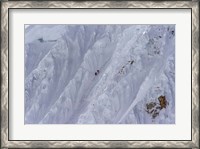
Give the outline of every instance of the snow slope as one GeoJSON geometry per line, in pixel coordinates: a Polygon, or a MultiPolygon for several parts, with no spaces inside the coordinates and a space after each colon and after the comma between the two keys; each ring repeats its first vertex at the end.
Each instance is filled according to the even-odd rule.
{"type": "Polygon", "coordinates": [[[175,25],[30,25],[25,31],[25,124],[121,124],[162,124],[175,124],[175,25]],[[147,103],[154,102],[159,106],[159,96],[165,96],[167,103],[166,108],[161,108],[155,118],[152,114],[147,112],[147,103]]]}

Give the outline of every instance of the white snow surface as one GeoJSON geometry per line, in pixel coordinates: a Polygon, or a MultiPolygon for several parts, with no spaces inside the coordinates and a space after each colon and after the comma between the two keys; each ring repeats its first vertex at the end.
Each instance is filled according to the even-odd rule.
{"type": "Polygon", "coordinates": [[[25,31],[25,124],[175,124],[175,25],[30,25],[25,31]],[[152,102],[159,103],[158,96],[165,96],[168,103],[167,107],[162,109],[157,117],[153,118],[145,109],[147,103],[152,102]]]}

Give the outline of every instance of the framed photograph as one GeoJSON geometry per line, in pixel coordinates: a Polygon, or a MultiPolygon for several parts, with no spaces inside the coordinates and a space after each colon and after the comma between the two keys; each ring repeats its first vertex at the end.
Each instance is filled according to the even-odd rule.
{"type": "Polygon", "coordinates": [[[2,1],[1,6],[1,115],[1,148],[74,148],[78,147],[93,148],[150,148],[199,148],[199,24],[199,1],[172,1],[166,2],[125,1],[121,2],[107,1],[86,1],[82,2],[70,1],[2,1]]]}

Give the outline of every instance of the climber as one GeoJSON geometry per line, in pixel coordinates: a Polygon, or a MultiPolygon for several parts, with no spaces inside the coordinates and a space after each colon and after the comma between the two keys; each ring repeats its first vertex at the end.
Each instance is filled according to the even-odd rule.
{"type": "Polygon", "coordinates": [[[100,71],[98,69],[95,73],[95,77],[96,76],[98,75],[100,71]]]}

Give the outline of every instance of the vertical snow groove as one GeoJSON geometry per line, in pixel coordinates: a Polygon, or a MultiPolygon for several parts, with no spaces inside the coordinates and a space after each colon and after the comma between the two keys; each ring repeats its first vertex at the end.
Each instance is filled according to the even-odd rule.
{"type": "Polygon", "coordinates": [[[145,79],[143,83],[141,84],[140,89],[138,92],[136,97],[126,111],[122,116],[116,123],[121,123],[130,112],[136,105],[136,104],[144,99],[147,93],[156,81],[156,78],[159,78],[162,73],[164,73],[165,66],[169,57],[173,54],[174,45],[172,41],[172,44],[170,44],[170,39],[173,38],[169,32],[168,31],[165,38],[166,40],[164,48],[164,52],[163,53],[164,57],[161,57],[157,58],[156,62],[152,68],[149,74],[145,79]]]}
{"type": "MultiPolygon", "coordinates": [[[[76,80],[76,76],[80,74],[79,73],[83,71],[85,66],[92,64],[95,64],[94,62],[96,62],[96,65],[95,67],[88,67],[88,68],[84,70],[87,71],[91,77],[90,78],[90,82],[85,90],[85,92],[81,96],[80,90],[80,86],[73,91],[76,91],[75,93],[70,92],[72,96],[76,94],[76,92],[80,95],[80,101],[74,101],[73,105],[73,109],[70,110],[75,111],[76,109],[76,113],[75,114],[77,115],[79,110],[77,109],[84,107],[80,107],[80,103],[77,102],[81,102],[87,99],[88,94],[89,95],[92,90],[92,89],[97,83],[100,79],[97,78],[101,78],[101,76],[106,68],[110,60],[115,49],[115,46],[111,47],[109,47],[109,46],[105,48],[104,51],[114,51],[107,55],[107,59],[106,57],[99,56],[96,55],[98,51],[95,49],[91,51],[90,49],[86,54],[85,54],[83,63],[81,65],[84,67],[78,71],[77,72],[71,82],[74,82],[74,84],[70,84],[70,82],[65,88],[65,89],[56,102],[45,116],[40,122],[41,124],[46,119],[50,119],[48,116],[55,110],[51,110],[57,107],[55,106],[59,106],[56,104],[59,103],[63,96],[66,96],[64,95],[71,87],[69,86],[77,87],[78,81],[76,80]],[[94,73],[97,68],[101,71],[99,75],[97,76],[94,75],[94,73]],[[85,63],[87,59],[88,63],[85,63]],[[87,70],[91,68],[93,70],[87,70]],[[84,96],[85,93],[87,96],[84,96]],[[94,56],[91,56],[92,55],[94,56]],[[104,59],[101,59],[102,58],[104,59]],[[96,69],[95,68],[96,66],[96,69]]],[[[69,117],[68,118],[68,119],[72,119],[73,115],[69,117]]],[[[104,46],[99,48],[101,49],[97,49],[100,50],[105,47],[104,46]]],[[[87,101],[84,105],[86,106],[87,105],[87,101]]],[[[98,39],[96,43],[99,42],[98,39]]],[[[77,97],[72,97],[75,98],[77,97]]],[[[92,66],[94,65],[90,65],[92,66]]]]}
{"type": "Polygon", "coordinates": [[[135,99],[134,99],[132,104],[129,106],[127,110],[121,117],[117,122],[117,123],[121,123],[128,114],[134,107],[137,103],[143,99],[144,99],[144,98],[151,87],[155,81],[155,78],[160,77],[158,76],[162,73],[163,69],[163,64],[166,64],[164,63],[163,62],[161,58],[155,66],[154,64],[154,66],[151,70],[149,74],[145,79],[143,83],[141,84],[140,89],[137,94],[135,99]]]}

